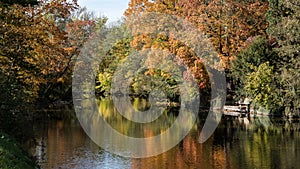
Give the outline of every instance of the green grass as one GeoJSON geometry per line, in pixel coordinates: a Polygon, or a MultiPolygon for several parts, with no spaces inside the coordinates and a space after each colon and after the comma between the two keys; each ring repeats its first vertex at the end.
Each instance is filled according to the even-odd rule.
{"type": "Polygon", "coordinates": [[[29,157],[28,153],[23,150],[15,140],[6,134],[4,134],[0,132],[0,169],[32,169],[37,168],[35,164],[31,158],[29,157]]]}

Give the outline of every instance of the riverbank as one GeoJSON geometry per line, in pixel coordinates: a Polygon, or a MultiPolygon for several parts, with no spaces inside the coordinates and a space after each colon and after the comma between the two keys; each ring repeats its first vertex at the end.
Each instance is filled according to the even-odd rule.
{"type": "Polygon", "coordinates": [[[6,134],[0,132],[0,169],[33,169],[38,168],[33,160],[26,151],[23,150],[16,140],[6,134]]]}

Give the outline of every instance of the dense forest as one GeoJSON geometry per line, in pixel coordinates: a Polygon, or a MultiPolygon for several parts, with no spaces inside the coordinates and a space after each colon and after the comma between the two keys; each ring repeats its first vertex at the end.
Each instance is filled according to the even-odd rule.
{"type": "MultiPolygon", "coordinates": [[[[72,103],[72,80],[74,65],[82,47],[88,39],[103,30],[118,33],[117,29],[126,29],[126,18],[144,12],[156,12],[178,16],[191,23],[208,37],[215,49],[226,73],[228,99],[234,101],[247,97],[252,99],[252,107],[263,107],[275,115],[284,116],[299,116],[300,112],[300,35],[300,0],[285,1],[281,0],[160,0],[153,1],[143,0],[131,0],[122,20],[115,24],[107,25],[107,17],[97,15],[78,5],[76,0],[1,0],[0,5],[0,65],[1,69],[0,76],[0,131],[13,135],[17,135],[17,129],[39,116],[38,109],[61,103],[72,103]]],[[[100,64],[95,83],[97,96],[106,96],[111,94],[111,85],[114,74],[119,64],[126,63],[130,68],[130,61],[126,60],[132,50],[145,51],[150,48],[164,50],[174,55],[189,68],[192,75],[196,80],[201,93],[208,96],[210,92],[210,82],[208,74],[202,60],[185,44],[177,39],[161,34],[154,35],[144,34],[129,36],[115,42],[100,64]]],[[[135,78],[130,87],[132,94],[137,97],[147,97],[154,86],[159,86],[166,94],[169,99],[175,102],[179,100],[178,82],[166,72],[156,69],[136,70],[142,72],[141,76],[135,78]],[[149,79],[153,80],[149,84],[149,79]]],[[[20,135],[27,134],[21,131],[20,135]]],[[[204,97],[207,101],[210,97],[204,97]]]]}
{"type": "MultiPolygon", "coordinates": [[[[161,90],[173,104],[181,100],[179,85],[182,79],[173,76],[168,71],[173,70],[163,52],[156,54],[147,51],[155,49],[175,56],[172,61],[179,62],[189,68],[183,72],[187,81],[192,77],[196,80],[197,86],[201,94],[201,102],[209,106],[211,87],[210,75],[203,61],[192,48],[180,40],[165,34],[154,34],[142,33],[131,35],[126,21],[133,16],[138,16],[142,13],[151,12],[177,16],[188,22],[205,34],[214,48],[226,74],[227,100],[233,103],[244,98],[251,98],[251,108],[256,109],[262,108],[268,110],[269,114],[285,117],[299,117],[300,113],[300,35],[300,2],[296,0],[285,1],[281,0],[160,0],[153,1],[143,0],[131,0],[126,11],[123,19],[113,24],[107,24],[108,18],[104,16],[98,16],[77,4],[77,0],[0,0],[0,65],[1,69],[0,76],[0,146],[11,147],[0,151],[3,167],[12,167],[14,160],[10,159],[11,152],[19,165],[34,165],[23,151],[19,151],[14,139],[9,136],[15,137],[19,141],[26,140],[32,133],[30,129],[33,119],[52,117],[56,114],[45,115],[38,110],[64,104],[72,104],[72,82],[74,67],[83,47],[91,38],[108,33],[116,38],[121,33],[123,38],[115,40],[111,48],[101,58],[101,62],[97,67],[97,73],[95,77],[95,93],[98,98],[123,93],[113,93],[112,84],[120,71],[119,65],[123,65],[124,74],[140,73],[134,77],[129,85],[131,97],[147,98],[154,88],[161,90]],[[143,53],[149,58],[152,63],[161,64],[165,69],[145,69],[141,62],[137,64],[136,60],[142,60],[139,55],[131,56],[136,51],[143,53]]],[[[97,53],[103,48],[103,44],[96,44],[91,52],[97,53]]],[[[136,28],[146,26],[142,23],[135,23],[136,28]]]]}

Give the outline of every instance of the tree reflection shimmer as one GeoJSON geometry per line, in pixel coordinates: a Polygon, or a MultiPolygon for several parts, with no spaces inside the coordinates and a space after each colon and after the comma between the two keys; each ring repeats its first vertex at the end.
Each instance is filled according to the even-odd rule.
{"type": "MultiPolygon", "coordinates": [[[[198,123],[186,137],[182,142],[172,149],[160,155],[154,157],[139,159],[133,159],[120,157],[104,151],[93,143],[85,134],[76,121],[56,121],[44,127],[36,126],[36,139],[43,147],[37,146],[34,150],[37,157],[42,168],[94,168],[138,168],[148,169],[181,168],[186,169],[190,168],[205,169],[214,168],[218,169],[225,168],[237,169],[242,168],[292,168],[300,165],[299,157],[300,155],[300,125],[298,121],[287,121],[279,119],[271,120],[266,117],[247,119],[227,119],[223,118],[221,123],[214,134],[208,141],[203,144],[199,144],[198,139],[202,126],[198,123]]],[[[129,124],[123,117],[115,117],[111,116],[116,110],[112,107],[111,100],[103,100],[99,102],[100,108],[103,112],[103,116],[116,129],[125,134],[136,136],[150,137],[164,131],[158,128],[156,123],[155,128],[147,126],[138,126],[133,124],[129,124]]],[[[161,120],[160,125],[167,128],[174,120],[167,118],[177,118],[174,116],[167,116],[167,112],[165,119],[161,120]]]]}

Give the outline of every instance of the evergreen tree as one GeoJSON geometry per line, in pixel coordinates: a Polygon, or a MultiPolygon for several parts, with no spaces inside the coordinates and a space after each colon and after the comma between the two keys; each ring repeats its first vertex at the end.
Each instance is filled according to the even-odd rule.
{"type": "Polygon", "coordinates": [[[275,40],[276,47],[273,49],[278,53],[279,59],[277,62],[280,68],[280,83],[281,81],[280,91],[282,98],[282,103],[286,110],[286,114],[292,114],[299,113],[300,105],[300,81],[298,80],[300,77],[299,57],[300,45],[300,2],[299,0],[291,0],[287,1],[283,0],[269,0],[269,10],[266,17],[270,25],[268,31],[269,36],[275,40]]]}

